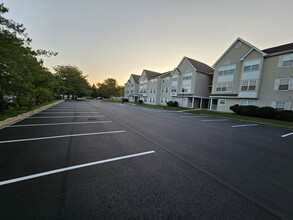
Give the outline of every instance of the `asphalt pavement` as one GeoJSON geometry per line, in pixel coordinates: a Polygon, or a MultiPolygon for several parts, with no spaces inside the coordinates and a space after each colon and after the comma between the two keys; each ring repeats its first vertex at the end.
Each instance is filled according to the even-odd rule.
{"type": "Polygon", "coordinates": [[[293,162],[292,129],[273,127],[203,116],[190,115],[183,112],[174,112],[118,103],[93,101],[66,101],[0,131],[0,219],[282,219],[293,219],[293,174],[293,162]]]}

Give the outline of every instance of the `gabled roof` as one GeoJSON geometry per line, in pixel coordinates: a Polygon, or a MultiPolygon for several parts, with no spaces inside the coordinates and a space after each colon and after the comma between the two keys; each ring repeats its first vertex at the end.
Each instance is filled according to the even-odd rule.
{"type": "Polygon", "coordinates": [[[172,71],[168,71],[163,73],[162,72],[161,77],[167,77],[171,75],[172,71]]]}
{"type": "Polygon", "coordinates": [[[142,71],[146,73],[146,78],[149,79],[153,78],[157,76],[162,75],[160,73],[148,70],[146,70],[142,71]]]}
{"type": "Polygon", "coordinates": [[[276,53],[280,53],[285,52],[292,50],[293,52],[293,43],[288,43],[290,44],[286,44],[270,48],[266,49],[263,50],[263,52],[268,54],[269,55],[276,53]]]}
{"type": "Polygon", "coordinates": [[[206,73],[210,74],[214,72],[214,69],[206,64],[190,58],[189,57],[185,57],[182,59],[186,59],[196,70],[196,71],[204,73],[206,73]]]}
{"type": "Polygon", "coordinates": [[[238,37],[230,46],[221,56],[213,65],[214,68],[216,65],[228,52],[238,41],[240,41],[245,44],[249,46],[250,48],[251,46],[251,50],[241,58],[241,59],[245,58],[248,54],[254,50],[258,51],[260,53],[264,56],[267,54],[261,50],[253,45],[242,39],[243,38],[238,37]]]}
{"type": "Polygon", "coordinates": [[[140,82],[138,81],[140,77],[140,76],[135,74],[131,74],[131,76],[132,76],[135,83],[136,83],[140,82]]]}

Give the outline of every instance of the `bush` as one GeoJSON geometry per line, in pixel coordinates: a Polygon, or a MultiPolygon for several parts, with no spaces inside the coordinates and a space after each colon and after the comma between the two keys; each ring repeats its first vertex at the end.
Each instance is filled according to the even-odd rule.
{"type": "Polygon", "coordinates": [[[231,110],[238,115],[240,115],[256,117],[258,116],[258,113],[259,107],[250,105],[251,106],[241,106],[237,104],[233,106],[230,106],[230,110],[231,110]]]}
{"type": "Polygon", "coordinates": [[[138,102],[139,104],[143,104],[143,100],[139,100],[138,102]]]}
{"type": "Polygon", "coordinates": [[[257,117],[258,115],[259,107],[250,105],[251,106],[240,106],[240,114],[246,116],[257,117]]]}
{"type": "Polygon", "coordinates": [[[179,105],[177,101],[172,102],[174,101],[168,101],[166,104],[171,107],[178,107],[179,105]]]}
{"type": "Polygon", "coordinates": [[[241,109],[239,105],[237,104],[233,106],[230,106],[230,110],[231,110],[238,115],[240,115],[241,111],[241,109]]]}
{"type": "Polygon", "coordinates": [[[271,107],[261,107],[260,109],[259,107],[258,116],[258,117],[265,118],[275,119],[277,116],[277,112],[278,114],[277,110],[271,107]]]}
{"type": "Polygon", "coordinates": [[[293,111],[286,110],[284,111],[277,112],[277,118],[281,120],[293,122],[293,111]]]}

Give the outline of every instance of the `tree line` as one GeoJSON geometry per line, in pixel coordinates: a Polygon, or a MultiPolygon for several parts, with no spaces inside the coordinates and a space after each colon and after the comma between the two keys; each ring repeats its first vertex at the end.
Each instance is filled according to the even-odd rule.
{"type": "Polygon", "coordinates": [[[99,97],[109,98],[111,96],[121,95],[121,91],[122,87],[118,86],[117,81],[111,78],[92,86],[89,85],[87,78],[78,67],[69,65],[59,65],[53,68],[55,72],[53,73],[43,65],[43,60],[39,57],[44,56],[55,56],[59,53],[40,49],[34,50],[31,45],[32,41],[29,37],[23,24],[20,24],[3,16],[9,11],[2,2],[0,5],[0,112],[7,108],[30,108],[35,105],[45,103],[50,101],[54,98],[70,98],[74,99],[80,96],[90,96],[94,98],[99,97]]]}

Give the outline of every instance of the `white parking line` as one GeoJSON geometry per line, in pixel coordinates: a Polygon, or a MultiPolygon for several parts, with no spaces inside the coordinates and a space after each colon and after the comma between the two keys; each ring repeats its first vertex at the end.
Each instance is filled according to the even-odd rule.
{"type": "Polygon", "coordinates": [[[36,138],[18,139],[12,140],[0,141],[0,144],[11,143],[19,142],[34,141],[40,140],[55,139],[59,138],[74,137],[84,136],[99,135],[107,134],[122,133],[126,131],[124,130],[120,130],[122,131],[113,131],[105,132],[87,133],[78,134],[64,135],[56,136],[42,137],[36,138]]]}
{"type": "Polygon", "coordinates": [[[106,117],[102,115],[97,116],[93,116],[91,115],[89,116],[36,116],[30,117],[27,119],[42,118],[85,118],[83,117],[91,118],[106,117]]]}
{"type": "Polygon", "coordinates": [[[228,121],[228,119],[208,119],[206,120],[202,120],[200,121],[207,122],[215,122],[228,121]]]}
{"type": "Polygon", "coordinates": [[[146,152],[145,152],[134,154],[124,156],[113,158],[97,161],[83,164],[72,166],[64,168],[57,169],[45,172],[35,174],[27,176],[21,177],[3,181],[0,182],[0,186],[1,186],[14,183],[31,179],[40,177],[54,174],[68,171],[82,168],[96,165],[106,163],[132,158],[141,156],[149,154],[155,153],[155,151],[148,151],[146,152]]]}
{"type": "Polygon", "coordinates": [[[230,127],[236,128],[241,127],[245,127],[256,126],[259,124],[244,124],[240,125],[234,125],[230,127]]]}
{"type": "Polygon", "coordinates": [[[287,137],[291,135],[293,135],[293,132],[287,134],[285,134],[281,136],[282,138],[287,137]]]}
{"type": "Polygon", "coordinates": [[[13,127],[26,127],[43,126],[50,126],[67,125],[73,125],[78,124],[76,125],[83,124],[93,124],[106,123],[110,123],[113,121],[98,121],[96,122],[76,122],[60,123],[55,123],[39,124],[29,124],[17,125],[13,125],[9,126],[10,128],[13,127]]]}
{"type": "Polygon", "coordinates": [[[38,113],[41,114],[56,114],[60,113],[64,114],[68,114],[79,113],[77,114],[84,113],[88,113],[86,114],[91,113],[92,113],[96,114],[101,112],[55,112],[49,111],[45,111],[43,112],[38,113]]]}
{"type": "Polygon", "coordinates": [[[188,118],[192,117],[199,118],[206,117],[208,116],[199,115],[196,115],[192,116],[179,116],[183,118],[188,118]]]}

